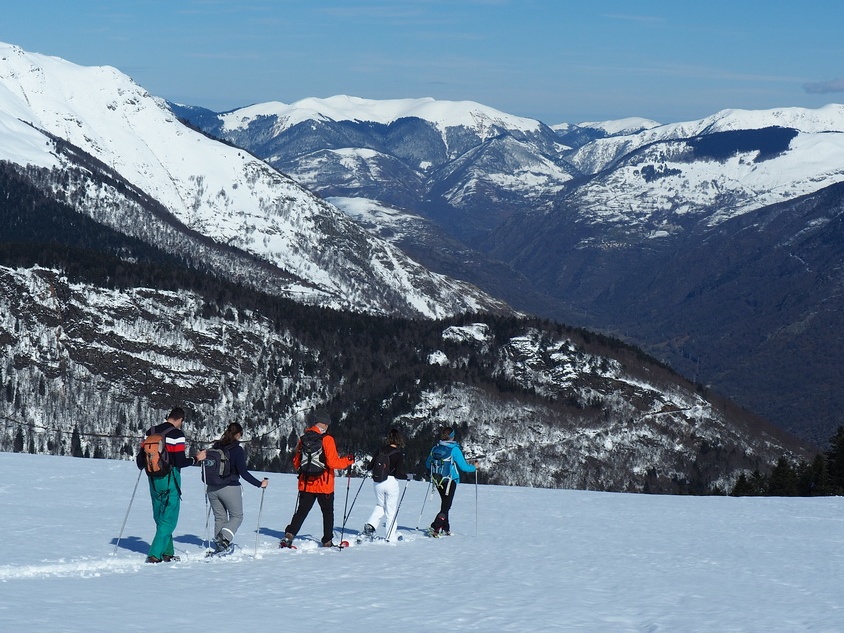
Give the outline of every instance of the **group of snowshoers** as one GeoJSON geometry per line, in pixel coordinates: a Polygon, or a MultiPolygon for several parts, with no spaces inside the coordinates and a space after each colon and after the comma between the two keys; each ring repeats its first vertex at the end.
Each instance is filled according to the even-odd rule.
{"type": "MultiPolygon", "coordinates": [[[[247,470],[245,451],[240,444],[244,428],[237,422],[230,423],[220,438],[193,457],[187,456],[183,429],[185,411],[177,406],[169,414],[164,422],[149,429],[136,459],[138,467],[147,473],[156,531],[145,560],[149,563],[177,561],[172,536],[178,522],[181,492],[181,468],[200,465],[209,505],[214,515],[214,536],[208,556],[231,552],[235,535],[243,520],[243,509],[241,479],[259,488],[267,488],[269,479],[259,480],[247,470]]],[[[355,463],[354,455],[339,455],[333,436],[328,434],[331,417],[324,409],[311,413],[308,427],[299,439],[292,462],[298,474],[298,495],[296,508],[279,544],[283,548],[295,548],[294,540],[315,503],[319,504],[323,520],[322,547],[334,547],[334,501],[335,471],[348,468],[355,463]]],[[[386,542],[399,541],[397,519],[401,498],[399,480],[413,478],[404,470],[404,439],[396,429],[391,429],[367,466],[367,475],[372,477],[376,504],[357,540],[374,540],[383,525],[386,542]]],[[[426,458],[425,467],[441,499],[440,509],[427,531],[428,536],[437,537],[450,534],[449,514],[461,474],[476,472],[477,462],[468,462],[457,442],[453,427],[442,427],[438,441],[426,458]]],[[[342,540],[337,546],[344,547],[348,543],[342,540]]]]}

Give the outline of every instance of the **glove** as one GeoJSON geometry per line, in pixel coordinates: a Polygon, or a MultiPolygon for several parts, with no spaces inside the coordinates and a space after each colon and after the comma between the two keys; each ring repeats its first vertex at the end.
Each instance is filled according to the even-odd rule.
{"type": "Polygon", "coordinates": [[[355,458],[353,454],[348,454],[344,456],[346,459],[351,461],[354,462],[355,460],[355,458]]]}

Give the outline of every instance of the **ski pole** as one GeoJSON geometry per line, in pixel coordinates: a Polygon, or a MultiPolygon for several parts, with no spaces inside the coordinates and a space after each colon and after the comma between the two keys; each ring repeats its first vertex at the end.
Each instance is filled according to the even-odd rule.
{"type": "Polygon", "coordinates": [[[350,483],[351,475],[351,465],[347,469],[347,486],[344,504],[344,515],[343,513],[344,521],[344,525],[347,517],[348,502],[349,498],[350,483]]]}
{"type": "Polygon", "coordinates": [[[121,540],[129,514],[131,508],[135,497],[141,474],[144,470],[139,470],[138,477],[134,486],[133,492],[130,499],[129,505],[126,512],[115,546],[112,556],[116,555],[120,540],[121,540]]]}
{"type": "MultiPolygon", "coordinates": [[[[354,497],[351,505],[348,510],[348,513],[344,517],[343,523],[343,527],[341,531],[341,536],[344,531],[346,523],[355,505],[357,499],[367,478],[368,478],[371,473],[367,472],[362,479],[359,487],[354,497]]],[[[342,537],[341,540],[342,543],[342,537]]]]}
{"type": "Polygon", "coordinates": [[[258,518],[256,530],[255,545],[255,550],[253,556],[253,558],[257,557],[258,542],[260,531],[260,524],[263,505],[264,499],[264,493],[266,489],[265,487],[262,487],[261,497],[259,507],[258,518]]]}
{"type": "Polygon", "coordinates": [[[433,479],[431,478],[429,482],[429,487],[423,499],[422,510],[421,508],[420,512],[415,529],[419,531],[419,524],[421,521],[425,506],[430,493],[431,493],[433,485],[433,479]]]}
{"type": "Polygon", "coordinates": [[[478,473],[476,467],[475,474],[475,522],[476,532],[475,537],[478,538],[479,531],[478,528],[478,518],[479,514],[478,505],[478,473]]]}
{"type": "Polygon", "coordinates": [[[211,541],[209,533],[210,513],[211,510],[210,505],[210,501],[208,495],[208,488],[206,472],[206,462],[202,461],[202,476],[204,485],[206,517],[204,537],[205,535],[205,547],[210,549],[210,541],[211,541]]]}
{"type": "Polygon", "coordinates": [[[348,508],[348,503],[350,487],[351,473],[351,464],[347,470],[347,486],[345,499],[344,506],[344,513],[343,522],[341,528],[340,540],[339,549],[343,550],[343,541],[345,532],[345,528],[346,524],[350,511],[348,508]]]}
{"type": "Polygon", "coordinates": [[[397,522],[398,515],[408,486],[411,480],[412,475],[408,475],[406,483],[401,496],[397,505],[395,514],[387,532],[387,539],[389,540],[391,534],[397,522]]]}
{"type": "Polygon", "coordinates": [[[355,505],[356,501],[367,478],[368,478],[371,473],[367,472],[362,479],[359,487],[354,497],[351,505],[348,511],[348,515],[344,517],[344,524],[350,515],[355,505]]]}

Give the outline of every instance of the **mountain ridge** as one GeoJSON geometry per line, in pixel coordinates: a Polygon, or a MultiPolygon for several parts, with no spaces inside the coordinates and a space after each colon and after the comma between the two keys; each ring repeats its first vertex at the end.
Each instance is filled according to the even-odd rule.
{"type": "MultiPolygon", "coordinates": [[[[5,87],[0,112],[8,129],[16,134],[21,121],[43,131],[41,168],[64,169],[79,155],[87,153],[166,210],[175,222],[222,245],[234,247],[286,273],[268,279],[280,293],[347,308],[432,316],[477,309],[508,310],[506,306],[469,285],[434,275],[406,257],[401,251],[363,231],[330,205],[247,152],[213,140],[180,124],[163,101],[152,96],[114,68],[81,68],[58,58],[26,53],[17,47],[2,45],[0,49],[0,81],[5,87]],[[58,138],[79,149],[72,157],[52,149],[49,138],[58,138]]],[[[79,200],[79,209],[100,208],[99,220],[120,228],[124,219],[119,213],[102,209],[104,200],[120,193],[105,193],[84,181],[84,168],[74,190],[65,193],[72,200],[79,200]]],[[[24,156],[15,156],[16,146],[5,141],[13,135],[4,133],[0,159],[31,165],[31,151],[24,156]]],[[[143,231],[143,227],[122,226],[124,231],[143,231]]]]}
{"type": "MultiPolygon", "coordinates": [[[[825,371],[797,353],[794,369],[782,368],[795,386],[791,397],[781,386],[767,386],[762,365],[739,379],[746,386],[740,393],[729,383],[727,366],[744,367],[745,357],[718,343],[719,353],[707,363],[689,363],[685,356],[706,357],[705,351],[665,351],[663,335],[654,333],[648,313],[655,311],[683,324],[690,321],[675,297],[653,293],[640,314],[593,298],[613,291],[609,278],[587,294],[553,280],[568,278],[585,262],[604,262],[625,278],[631,249],[639,249],[637,274],[644,280],[657,278],[672,261],[646,257],[649,252],[696,250],[703,254],[706,239],[714,239],[728,249],[723,231],[742,226],[744,231],[756,230],[752,219],[769,215],[779,205],[814,195],[834,206],[833,197],[823,194],[844,180],[844,105],[830,104],[819,109],[781,108],[759,111],[727,109],[700,120],[666,124],[634,118],[619,121],[541,126],[532,138],[519,128],[473,144],[452,160],[444,149],[406,138],[417,153],[393,154],[369,129],[363,114],[337,128],[325,121],[309,132],[300,122],[302,142],[309,142],[308,155],[280,150],[264,157],[325,195],[371,229],[389,235],[395,223],[378,209],[389,208],[425,218],[476,255],[465,260],[485,263],[487,269],[513,270],[494,284],[474,266],[461,269],[450,257],[455,245],[444,246],[442,255],[431,254],[430,230],[404,231],[399,244],[408,252],[422,254],[427,265],[494,290],[518,309],[585,327],[598,327],[645,347],[685,373],[734,396],[780,425],[822,443],[843,420],[839,414],[844,402],[830,397],[825,371]],[[826,405],[796,416],[788,410],[815,390],[826,405]],[[356,199],[376,201],[365,218],[356,199]],[[361,154],[360,147],[377,148],[378,154],[361,154]],[[352,135],[331,137],[341,129],[352,135]],[[584,259],[582,250],[596,254],[584,259]],[[796,369],[805,363],[813,370],[796,369]]],[[[737,323],[749,318],[748,331],[772,326],[771,314],[747,314],[741,296],[756,294],[755,281],[733,272],[746,288],[716,301],[728,332],[745,328],[737,323]]],[[[758,253],[774,252],[788,235],[758,235],[758,253]]],[[[833,335],[821,334],[820,346],[844,353],[835,334],[842,326],[833,322],[833,335]]],[[[250,135],[271,129],[269,119],[231,140],[250,147],[250,135]]],[[[801,284],[820,314],[828,297],[801,284]]],[[[694,261],[717,277],[724,274],[716,252],[713,262],[694,261]]],[[[800,328],[783,320],[776,331],[800,328]]],[[[817,242],[834,256],[827,239],[817,242]]],[[[715,318],[706,328],[716,337],[715,318]]],[[[761,341],[753,353],[764,356],[761,341]]],[[[822,209],[814,221],[824,223],[822,209]]],[[[284,133],[273,138],[283,144],[284,133]]],[[[788,289],[771,287],[776,294],[788,289]]],[[[679,341],[684,332],[672,332],[679,341]]]]}

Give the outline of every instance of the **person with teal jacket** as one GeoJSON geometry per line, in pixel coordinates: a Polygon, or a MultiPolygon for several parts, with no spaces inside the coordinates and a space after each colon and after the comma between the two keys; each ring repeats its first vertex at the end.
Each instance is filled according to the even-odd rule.
{"type": "Polygon", "coordinates": [[[468,463],[460,447],[455,439],[455,433],[453,427],[443,427],[440,431],[440,441],[431,450],[424,465],[430,474],[431,484],[435,486],[441,498],[441,507],[428,531],[430,536],[437,537],[450,534],[449,514],[460,478],[460,472],[471,473],[477,471],[477,462],[468,463]]]}
{"type": "MultiPolygon", "coordinates": [[[[171,467],[166,475],[158,477],[148,476],[154,521],[156,525],[156,532],[148,552],[146,563],[178,561],[179,557],[175,556],[172,536],[178,522],[181,496],[181,468],[196,465],[205,459],[205,450],[201,451],[193,458],[187,456],[185,451],[186,445],[185,436],[181,429],[184,421],[185,414],[182,408],[176,407],[170,413],[164,423],[154,426],[146,432],[147,437],[154,435],[163,435],[168,460],[171,467]]],[[[136,460],[138,467],[143,470],[146,466],[146,457],[143,448],[139,453],[136,460]]]]}

